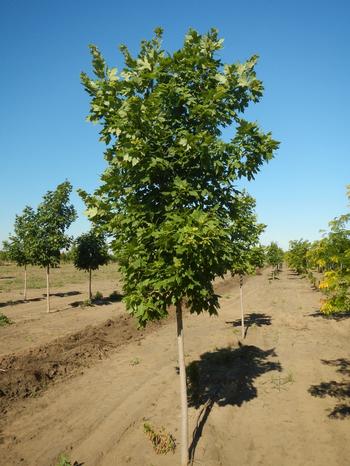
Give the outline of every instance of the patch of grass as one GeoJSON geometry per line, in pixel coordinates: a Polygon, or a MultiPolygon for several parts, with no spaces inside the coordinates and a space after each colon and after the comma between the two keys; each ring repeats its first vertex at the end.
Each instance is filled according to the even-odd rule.
{"type": "Polygon", "coordinates": [[[99,301],[103,299],[103,295],[100,291],[96,291],[95,295],[93,297],[92,301],[99,301]]]}
{"type": "Polygon", "coordinates": [[[58,462],[56,466],[72,466],[72,464],[66,455],[62,454],[61,454],[58,460],[58,462]]]}
{"type": "Polygon", "coordinates": [[[58,459],[58,464],[57,462],[56,466],[81,466],[84,464],[82,463],[76,461],[75,460],[73,464],[65,454],[61,454],[58,459]]]}
{"type": "Polygon", "coordinates": [[[141,361],[140,360],[139,358],[133,358],[135,359],[131,360],[130,365],[133,366],[139,365],[141,361]]]}
{"type": "MultiPolygon", "coordinates": [[[[50,282],[52,288],[58,288],[66,286],[68,284],[74,284],[87,283],[88,278],[86,272],[76,269],[72,263],[62,263],[59,268],[50,269],[50,282]]],[[[7,264],[5,265],[0,265],[0,291],[7,292],[23,289],[24,272],[22,267],[18,267],[14,264],[7,264]]],[[[37,266],[27,266],[27,284],[28,290],[33,289],[46,288],[46,274],[45,270],[37,266]]],[[[101,267],[92,273],[93,284],[99,280],[112,280],[119,283],[120,279],[120,274],[118,271],[118,265],[114,263],[109,264],[101,267]]]]}
{"type": "Polygon", "coordinates": [[[93,305],[92,301],[89,299],[84,300],[82,303],[81,301],[80,307],[83,308],[88,307],[92,307],[93,305]]]}
{"type": "Polygon", "coordinates": [[[163,427],[157,430],[148,423],[144,423],[143,428],[144,426],[144,431],[147,436],[150,440],[153,446],[154,451],[158,454],[166,454],[170,452],[175,453],[176,445],[174,437],[169,433],[167,433],[163,427]]]}
{"type": "Polygon", "coordinates": [[[5,315],[1,313],[0,314],[0,327],[2,326],[11,325],[13,322],[5,315]]]}

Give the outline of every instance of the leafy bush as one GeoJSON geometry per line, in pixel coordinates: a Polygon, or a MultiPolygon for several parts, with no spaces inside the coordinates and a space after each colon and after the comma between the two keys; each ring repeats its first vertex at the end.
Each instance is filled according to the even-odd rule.
{"type": "Polygon", "coordinates": [[[103,299],[103,294],[101,292],[97,291],[94,296],[93,299],[93,301],[99,301],[103,299]]]}
{"type": "Polygon", "coordinates": [[[13,323],[7,316],[1,313],[0,314],[0,327],[3,326],[9,325],[13,323]]]}

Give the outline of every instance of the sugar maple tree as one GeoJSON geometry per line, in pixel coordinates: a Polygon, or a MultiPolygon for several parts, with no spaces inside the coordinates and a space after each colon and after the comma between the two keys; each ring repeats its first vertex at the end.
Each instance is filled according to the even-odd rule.
{"type": "Polygon", "coordinates": [[[271,159],[278,144],[269,133],[264,133],[257,124],[243,119],[243,114],[250,102],[258,102],[263,92],[262,82],[256,78],[255,67],[258,57],[253,56],[243,63],[224,64],[217,54],[223,43],[215,29],[203,35],[191,29],[185,37],[183,46],[173,53],[166,53],[162,48],[162,30],[158,27],[152,40],[142,42],[138,55],[133,57],[125,45],[121,47],[126,67],[119,73],[115,68],[109,68],[96,46],[90,46],[94,78],[82,73],[81,80],[92,101],[88,120],[102,124],[101,139],[107,146],[105,153],[108,167],[102,176],[102,184],[93,195],[81,192],[88,207],[88,215],[93,222],[113,237],[113,248],[123,275],[126,307],[144,326],[148,321],[166,317],[173,304],[176,309],[181,390],[182,422],[181,461],[184,466],[188,461],[187,396],[183,341],[182,309],[184,302],[192,314],[206,311],[215,315],[219,307],[218,297],[213,290],[213,280],[231,269],[236,249],[233,239],[238,205],[236,182],[241,178],[253,179],[263,163],[271,159]],[[221,138],[221,129],[228,126],[232,127],[232,138],[227,142],[221,138]]]}
{"type": "Polygon", "coordinates": [[[91,274],[92,270],[96,270],[101,266],[107,264],[109,260],[108,246],[103,235],[102,235],[92,230],[79,236],[75,241],[72,253],[74,265],[77,269],[88,271],[89,277],[89,300],[92,300],[91,279],[91,274]]]}
{"type": "Polygon", "coordinates": [[[32,237],[34,225],[35,213],[32,207],[26,206],[21,215],[16,215],[13,234],[9,236],[9,241],[3,241],[4,249],[10,260],[16,263],[17,266],[24,266],[24,287],[23,296],[25,301],[27,298],[27,266],[33,262],[31,247],[32,245],[32,237]]]}
{"type": "Polygon", "coordinates": [[[67,180],[56,187],[55,191],[48,191],[44,196],[35,213],[33,228],[31,234],[31,253],[32,262],[37,265],[46,269],[47,293],[47,312],[50,312],[50,269],[59,266],[61,250],[68,248],[71,243],[72,238],[67,235],[66,231],[77,216],[74,206],[70,203],[69,199],[72,188],[71,184],[67,180]]]}

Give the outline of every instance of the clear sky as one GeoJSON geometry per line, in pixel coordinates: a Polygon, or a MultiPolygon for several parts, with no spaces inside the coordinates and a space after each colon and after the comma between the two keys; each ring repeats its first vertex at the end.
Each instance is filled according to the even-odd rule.
{"type": "MultiPolygon", "coordinates": [[[[253,54],[259,54],[258,77],[264,81],[265,93],[261,102],[248,111],[248,115],[282,143],[276,156],[246,188],[256,198],[259,220],[268,225],[262,242],[276,240],[285,248],[290,239],[307,238],[312,240],[320,237],[319,230],[326,227],[329,220],[347,210],[345,186],[350,183],[350,92],[349,87],[350,65],[350,1],[253,0],[246,2],[232,0],[212,1],[173,1],[59,0],[1,0],[0,5],[0,95],[0,241],[6,239],[12,228],[14,218],[27,204],[36,207],[44,193],[66,179],[71,181],[74,187],[91,191],[97,186],[104,167],[103,144],[98,142],[98,127],[85,122],[90,100],[80,84],[79,74],[82,70],[90,72],[91,66],[88,44],[93,43],[99,47],[111,66],[123,67],[118,45],[123,42],[135,53],[142,38],[150,38],[156,25],[164,28],[164,48],[170,51],[180,48],[187,28],[192,27],[203,33],[215,26],[225,40],[222,56],[226,62],[243,61],[253,54]]],[[[75,235],[87,230],[89,225],[83,214],[84,206],[75,192],[72,198],[80,216],[70,231],[75,235]]]]}

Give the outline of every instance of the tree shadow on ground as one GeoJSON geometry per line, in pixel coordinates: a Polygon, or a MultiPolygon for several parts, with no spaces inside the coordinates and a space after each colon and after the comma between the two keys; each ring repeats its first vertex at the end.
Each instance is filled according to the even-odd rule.
{"type": "Polygon", "coordinates": [[[308,390],[311,395],[317,397],[324,398],[327,396],[334,398],[338,401],[334,408],[330,410],[328,417],[332,419],[344,419],[350,416],[350,359],[342,358],[332,360],[321,360],[323,364],[336,368],[336,371],[344,376],[348,376],[348,380],[344,379],[340,381],[335,381],[323,382],[318,385],[312,385],[308,390]]]}
{"type": "Polygon", "coordinates": [[[124,295],[122,294],[116,293],[112,293],[110,296],[97,299],[92,299],[89,303],[89,300],[83,301],[77,301],[70,303],[71,307],[75,308],[80,306],[83,307],[87,305],[90,306],[100,306],[107,305],[112,303],[119,302],[123,299],[124,295]]]}
{"type": "Polygon", "coordinates": [[[255,346],[245,345],[240,344],[239,348],[222,348],[215,351],[202,354],[199,360],[191,362],[187,367],[188,391],[188,398],[189,406],[198,409],[202,407],[198,417],[197,424],[193,433],[193,438],[189,450],[190,458],[193,464],[196,448],[203,431],[204,426],[215,403],[220,406],[240,406],[258,396],[258,392],[254,384],[255,379],[267,372],[282,370],[280,363],[269,359],[276,356],[275,349],[265,351],[255,346]]]}
{"type": "MultiPolygon", "coordinates": [[[[255,326],[260,327],[267,325],[267,326],[271,325],[271,320],[272,320],[271,316],[268,315],[264,313],[257,313],[253,312],[244,316],[245,332],[245,337],[247,336],[248,330],[251,326],[255,326]]],[[[233,321],[228,321],[224,322],[227,324],[232,324],[233,327],[240,327],[241,325],[241,319],[237,319],[233,321]]]]}
{"type": "MultiPolygon", "coordinates": [[[[67,292],[64,292],[50,293],[50,296],[63,297],[67,297],[72,296],[81,295],[82,293],[78,291],[71,291],[67,292]]],[[[46,297],[46,293],[42,295],[46,297]]]]}
{"type": "Polygon", "coordinates": [[[325,314],[320,311],[321,310],[317,310],[312,313],[308,314],[305,316],[317,318],[321,318],[329,320],[341,321],[350,318],[350,313],[349,311],[339,312],[331,314],[325,314]]]}
{"type": "Polygon", "coordinates": [[[299,273],[295,271],[288,271],[288,275],[287,273],[288,278],[293,280],[295,279],[299,279],[301,280],[305,278],[305,274],[303,273],[299,273]]]}
{"type": "MultiPolygon", "coordinates": [[[[46,299],[46,293],[43,293],[42,296],[34,298],[27,298],[26,300],[22,299],[15,300],[11,300],[4,302],[0,303],[0,308],[2,307],[11,306],[15,305],[28,303],[33,302],[38,302],[43,300],[46,299]]],[[[50,296],[61,297],[65,297],[74,296],[82,294],[81,292],[77,291],[71,291],[67,292],[64,292],[50,293],[50,296]]]]}
{"type": "Polygon", "coordinates": [[[43,301],[41,300],[46,299],[43,297],[39,297],[35,298],[32,298],[24,300],[25,299],[11,300],[0,303],[0,308],[3,307],[16,305],[21,304],[26,304],[24,303],[43,301]]]}

